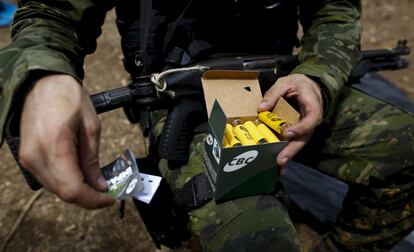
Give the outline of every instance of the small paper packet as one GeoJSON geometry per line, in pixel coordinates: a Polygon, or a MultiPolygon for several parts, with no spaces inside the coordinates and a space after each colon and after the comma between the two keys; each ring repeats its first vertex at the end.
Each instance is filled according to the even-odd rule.
{"type": "Polygon", "coordinates": [[[134,154],[127,148],[122,155],[117,159],[109,164],[105,166],[100,170],[105,179],[107,183],[108,187],[107,194],[112,197],[116,199],[124,199],[140,192],[144,189],[144,185],[140,176],[138,166],[134,154]]]}

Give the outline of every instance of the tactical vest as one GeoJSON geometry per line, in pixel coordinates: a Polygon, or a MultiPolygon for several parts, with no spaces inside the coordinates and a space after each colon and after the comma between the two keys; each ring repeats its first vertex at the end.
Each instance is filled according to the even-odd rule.
{"type": "Polygon", "coordinates": [[[296,1],[272,0],[255,1],[251,0],[214,0],[210,1],[194,0],[181,0],[175,1],[153,0],[151,8],[151,21],[146,38],[145,52],[148,57],[143,63],[142,46],[142,21],[140,17],[141,10],[140,1],[119,0],[116,7],[117,24],[121,37],[122,48],[125,58],[124,63],[126,69],[134,78],[146,73],[160,70],[167,65],[178,66],[185,65],[214,53],[272,54],[290,54],[294,46],[298,45],[297,31],[298,27],[298,9],[296,1]]]}

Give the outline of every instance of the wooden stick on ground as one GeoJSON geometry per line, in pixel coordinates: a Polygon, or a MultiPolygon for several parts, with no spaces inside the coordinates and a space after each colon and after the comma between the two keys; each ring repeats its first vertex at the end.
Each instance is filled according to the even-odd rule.
{"type": "Polygon", "coordinates": [[[44,190],[42,188],[35,193],[26,204],[22,212],[14,224],[12,228],[9,232],[0,248],[0,252],[4,252],[8,244],[18,228],[25,217],[28,213],[35,201],[40,197],[44,190]]]}

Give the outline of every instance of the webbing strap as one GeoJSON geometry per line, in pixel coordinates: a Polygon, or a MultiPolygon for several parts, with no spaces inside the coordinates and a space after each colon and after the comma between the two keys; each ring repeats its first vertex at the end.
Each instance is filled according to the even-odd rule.
{"type": "Polygon", "coordinates": [[[149,30],[151,24],[152,6],[152,0],[141,0],[140,17],[140,22],[141,28],[142,34],[141,32],[142,42],[142,49],[145,50],[147,45],[149,30]]]}
{"type": "Polygon", "coordinates": [[[214,193],[209,181],[208,177],[203,173],[202,173],[195,176],[188,181],[178,193],[176,193],[175,199],[178,204],[185,206],[187,210],[191,210],[200,207],[205,204],[209,201],[214,198],[214,193]]]}
{"type": "Polygon", "coordinates": [[[147,48],[149,31],[151,26],[152,10],[152,0],[141,0],[140,5],[140,35],[141,39],[139,54],[143,61],[144,67],[144,72],[146,72],[146,68],[151,65],[151,59],[148,54],[147,52],[147,48]]]}
{"type": "Polygon", "coordinates": [[[167,51],[169,44],[179,22],[187,11],[191,5],[192,1],[193,0],[189,0],[189,1],[184,9],[174,22],[171,27],[166,34],[164,40],[164,45],[163,47],[164,59],[167,55],[167,51]]]}

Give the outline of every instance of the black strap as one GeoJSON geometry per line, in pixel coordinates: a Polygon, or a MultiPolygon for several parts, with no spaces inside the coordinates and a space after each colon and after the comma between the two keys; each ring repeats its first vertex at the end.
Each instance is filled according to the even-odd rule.
{"type": "Polygon", "coordinates": [[[149,29],[151,24],[152,8],[152,0],[141,0],[141,5],[140,14],[141,20],[140,18],[141,29],[142,33],[141,34],[142,42],[143,40],[142,46],[145,51],[148,39],[149,29]]]}
{"type": "Polygon", "coordinates": [[[209,43],[206,41],[202,40],[198,40],[196,39],[191,42],[188,48],[188,52],[191,58],[191,59],[195,59],[203,53],[207,52],[212,50],[213,46],[209,43]]]}
{"type": "MultiPolygon", "coordinates": [[[[140,46],[139,55],[143,61],[139,63],[141,64],[145,64],[143,65],[144,69],[144,72],[147,72],[147,68],[152,65],[151,64],[151,57],[148,55],[147,50],[148,39],[149,31],[151,26],[152,10],[152,0],[141,0],[140,7],[140,28],[141,26],[140,33],[141,41],[140,46]]],[[[138,64],[137,59],[134,59],[137,61],[134,63],[138,64]]]]}
{"type": "Polygon", "coordinates": [[[189,210],[195,209],[200,207],[205,204],[209,201],[214,198],[214,192],[210,184],[208,177],[203,173],[202,173],[195,176],[188,181],[178,193],[176,193],[175,199],[177,204],[185,206],[189,210]]]}
{"type": "Polygon", "coordinates": [[[189,0],[189,1],[186,6],[181,13],[174,22],[171,26],[171,29],[169,29],[165,36],[164,41],[163,54],[164,52],[164,59],[167,55],[167,50],[173,35],[179,22],[182,18],[186,12],[189,8],[193,0],[189,0]]]}
{"type": "Polygon", "coordinates": [[[165,61],[167,64],[172,65],[180,66],[184,65],[189,64],[191,59],[188,53],[183,49],[178,47],[175,47],[171,49],[166,58],[165,61]]]}
{"type": "Polygon", "coordinates": [[[203,40],[199,40],[195,39],[189,45],[187,49],[187,50],[177,47],[172,48],[169,52],[166,58],[165,62],[173,66],[184,66],[190,63],[195,60],[200,56],[206,55],[208,53],[212,51],[213,47],[212,45],[207,42],[203,40]]]}

